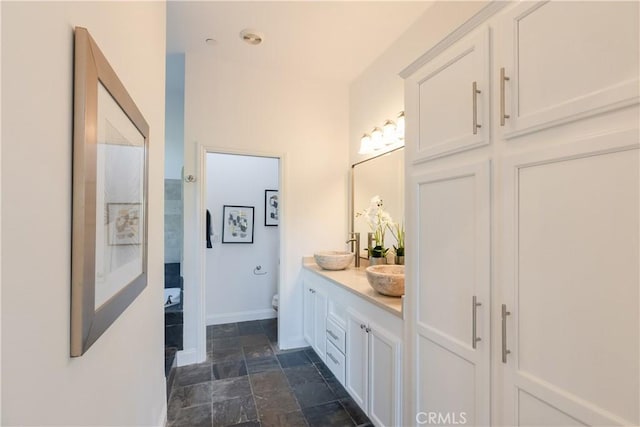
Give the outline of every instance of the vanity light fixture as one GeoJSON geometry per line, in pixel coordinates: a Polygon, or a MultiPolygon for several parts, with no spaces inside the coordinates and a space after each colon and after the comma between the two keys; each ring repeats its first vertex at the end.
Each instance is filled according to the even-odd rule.
{"type": "Polygon", "coordinates": [[[405,122],[404,111],[400,111],[395,122],[389,119],[384,122],[382,129],[379,127],[375,127],[370,134],[366,133],[361,137],[360,144],[360,148],[357,154],[368,154],[382,149],[386,146],[397,145],[404,145],[404,138],[405,122]]]}

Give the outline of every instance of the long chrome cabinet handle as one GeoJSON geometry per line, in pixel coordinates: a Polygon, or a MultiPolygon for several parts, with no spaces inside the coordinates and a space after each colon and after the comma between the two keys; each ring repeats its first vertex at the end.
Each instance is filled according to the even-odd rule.
{"type": "Polygon", "coordinates": [[[327,356],[336,364],[339,364],[339,362],[331,353],[327,352],[327,356]]]}
{"type": "Polygon", "coordinates": [[[477,297],[474,295],[472,298],[472,348],[476,350],[477,342],[481,341],[481,337],[477,337],[477,307],[483,305],[479,302],[477,302],[477,297]]]}
{"type": "Polygon", "coordinates": [[[511,313],[507,309],[506,305],[502,303],[502,314],[501,312],[502,318],[502,362],[506,364],[507,362],[507,355],[512,352],[507,348],[507,318],[511,313]]]}
{"type": "Polygon", "coordinates": [[[500,70],[500,126],[505,126],[505,120],[511,116],[505,113],[505,82],[511,79],[505,75],[505,69],[503,66],[500,70]]]}
{"type": "Polygon", "coordinates": [[[473,135],[477,134],[477,130],[482,127],[482,124],[478,124],[477,115],[477,95],[481,93],[481,91],[477,89],[477,83],[475,80],[472,84],[472,99],[473,121],[473,135]]]}
{"type": "Polygon", "coordinates": [[[334,334],[331,330],[327,329],[326,331],[333,339],[338,340],[338,336],[334,334]]]}

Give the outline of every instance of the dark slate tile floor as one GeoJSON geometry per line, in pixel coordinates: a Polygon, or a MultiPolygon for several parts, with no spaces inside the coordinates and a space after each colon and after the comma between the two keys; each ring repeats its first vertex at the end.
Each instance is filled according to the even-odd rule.
{"type": "Polygon", "coordinates": [[[175,382],[169,399],[168,414],[168,427],[221,427],[225,426],[286,427],[371,426],[370,421],[311,348],[282,351],[277,348],[277,323],[274,319],[207,326],[208,357],[205,363],[178,368],[175,382]]]}

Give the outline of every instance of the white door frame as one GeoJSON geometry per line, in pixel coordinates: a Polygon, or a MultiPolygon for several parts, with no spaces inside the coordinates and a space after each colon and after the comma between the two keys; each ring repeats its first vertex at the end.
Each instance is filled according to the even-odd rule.
{"type": "MultiPolygon", "coordinates": [[[[206,335],[206,311],[205,307],[206,285],[206,248],[203,237],[206,232],[206,217],[203,209],[206,204],[207,186],[206,154],[213,153],[275,158],[279,160],[280,223],[278,227],[279,249],[279,259],[277,293],[280,293],[280,283],[284,280],[284,274],[287,265],[284,256],[286,244],[283,238],[285,234],[286,204],[286,183],[285,179],[286,157],[285,153],[252,150],[232,149],[197,143],[196,148],[195,204],[194,223],[197,230],[193,235],[193,229],[189,232],[185,232],[185,245],[193,245],[198,248],[194,251],[185,251],[185,253],[194,253],[195,259],[193,263],[189,263],[193,268],[183,269],[185,283],[195,283],[194,292],[198,296],[194,299],[185,297],[184,328],[196,328],[196,335],[195,348],[185,348],[179,355],[178,362],[179,366],[206,361],[207,356],[206,335]],[[194,301],[196,304],[187,304],[188,300],[194,301]],[[191,313],[186,312],[191,306],[191,313]]],[[[278,316],[278,330],[280,330],[279,323],[280,316],[278,316]]]]}

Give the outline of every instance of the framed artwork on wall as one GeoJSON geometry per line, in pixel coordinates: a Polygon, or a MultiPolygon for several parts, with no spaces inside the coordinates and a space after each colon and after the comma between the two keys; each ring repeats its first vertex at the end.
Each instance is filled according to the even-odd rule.
{"type": "Polygon", "coordinates": [[[265,190],[265,226],[277,226],[279,223],[279,190],[265,190]]]}
{"type": "Polygon", "coordinates": [[[127,308],[147,285],[147,199],[149,126],[131,97],[86,28],[75,27],[74,65],[73,202],[70,354],[74,357],[81,356],[127,308]]]}
{"type": "Polygon", "coordinates": [[[254,227],[254,207],[243,206],[223,205],[223,222],[222,243],[253,243],[254,227]]]}
{"type": "Polygon", "coordinates": [[[108,241],[109,245],[137,245],[141,244],[142,234],[140,216],[142,207],[140,203],[107,203],[108,237],[108,241]]]}

